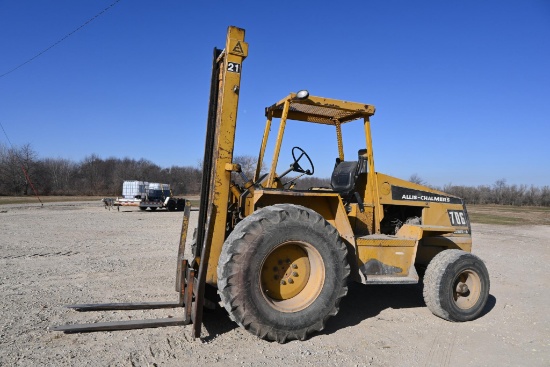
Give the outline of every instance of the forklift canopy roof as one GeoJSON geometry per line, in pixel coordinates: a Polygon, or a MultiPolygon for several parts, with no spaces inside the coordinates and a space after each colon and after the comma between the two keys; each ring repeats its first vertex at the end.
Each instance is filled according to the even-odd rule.
{"type": "Polygon", "coordinates": [[[284,107],[286,101],[290,102],[288,115],[287,119],[333,125],[340,124],[373,115],[375,112],[375,106],[365,104],[312,96],[302,99],[296,97],[296,94],[292,93],[290,95],[273,105],[265,109],[266,118],[271,112],[273,117],[278,118],[282,118],[284,107]]]}

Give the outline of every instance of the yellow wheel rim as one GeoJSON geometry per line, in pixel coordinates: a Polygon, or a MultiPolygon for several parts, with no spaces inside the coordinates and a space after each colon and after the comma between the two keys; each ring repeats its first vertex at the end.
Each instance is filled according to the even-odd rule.
{"type": "Polygon", "coordinates": [[[298,241],[290,241],[279,244],[264,260],[261,268],[260,279],[261,290],[264,297],[274,308],[284,312],[295,312],[307,307],[318,297],[324,284],[325,270],[321,255],[313,246],[307,243],[298,241]]]}
{"type": "Polygon", "coordinates": [[[471,270],[466,270],[459,275],[454,282],[454,292],[453,297],[456,305],[460,308],[465,310],[469,309],[474,306],[477,302],[480,296],[481,292],[481,282],[478,274],[471,270]]]}

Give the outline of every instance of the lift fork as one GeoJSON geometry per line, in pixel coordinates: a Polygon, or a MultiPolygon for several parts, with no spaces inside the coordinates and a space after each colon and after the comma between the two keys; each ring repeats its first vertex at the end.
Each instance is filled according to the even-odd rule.
{"type": "Polygon", "coordinates": [[[120,321],[83,324],[72,324],[52,327],[52,330],[71,333],[140,329],[193,324],[193,338],[200,338],[203,311],[203,307],[213,307],[214,303],[204,298],[207,265],[210,251],[210,246],[215,219],[216,209],[215,205],[210,204],[205,236],[202,246],[201,257],[198,261],[198,273],[195,262],[190,264],[184,257],[185,244],[187,236],[191,204],[186,200],[178,253],[178,259],[176,281],[176,289],[179,294],[178,301],[158,302],[121,303],[85,304],[69,305],[65,307],[82,312],[116,310],[137,310],[171,308],[183,308],[184,317],[120,321]]]}

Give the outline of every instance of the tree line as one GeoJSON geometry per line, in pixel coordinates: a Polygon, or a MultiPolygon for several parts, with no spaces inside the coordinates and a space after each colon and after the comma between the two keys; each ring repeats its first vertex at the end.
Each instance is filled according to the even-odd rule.
{"type": "Polygon", "coordinates": [[[426,182],[417,174],[410,175],[409,181],[430,187],[464,199],[467,204],[490,204],[503,205],[526,206],[550,206],[550,186],[537,187],[533,185],[525,185],[507,184],[505,179],[499,179],[492,185],[486,185],[470,186],[447,184],[442,187],[438,187],[430,185],[426,182]]]}
{"type": "MultiPolygon", "coordinates": [[[[200,193],[202,170],[201,166],[174,166],[164,168],[146,159],[116,158],[112,157],[104,159],[92,154],[77,162],[62,158],[39,158],[29,143],[19,147],[10,147],[0,144],[0,195],[10,196],[33,195],[31,182],[39,195],[82,195],[105,196],[121,196],[123,180],[134,180],[166,183],[170,184],[174,195],[195,195],[200,193]]],[[[550,206],[550,186],[539,187],[524,185],[510,185],[502,178],[492,185],[466,186],[449,184],[437,189],[462,198],[469,204],[494,204],[528,206],[550,206]]],[[[304,189],[311,187],[330,187],[330,179],[304,176],[297,181],[296,189],[304,189]]],[[[256,157],[246,156],[235,156],[235,162],[240,163],[247,177],[252,178],[256,165],[256,157]]],[[[421,184],[427,185],[418,175],[414,174],[408,180],[421,184]]],[[[241,180],[235,175],[236,182],[241,180]]]]}
{"type": "Polygon", "coordinates": [[[533,185],[518,185],[514,184],[510,185],[506,183],[506,180],[502,179],[497,181],[492,185],[482,185],[474,187],[448,184],[444,186],[441,190],[450,194],[463,198],[467,204],[493,204],[504,205],[527,206],[550,206],[550,186],[537,187],[533,185]]]}
{"type": "Polygon", "coordinates": [[[171,185],[174,195],[181,195],[196,194],[200,192],[202,170],[198,167],[173,166],[165,169],[147,159],[115,158],[109,158],[103,159],[93,154],[78,162],[62,158],[48,158],[38,159],[35,151],[28,144],[21,147],[8,148],[0,144],[0,195],[32,195],[30,184],[25,175],[25,171],[39,195],[71,195],[116,196],[121,196],[123,180],[134,180],[167,183],[171,185]]]}

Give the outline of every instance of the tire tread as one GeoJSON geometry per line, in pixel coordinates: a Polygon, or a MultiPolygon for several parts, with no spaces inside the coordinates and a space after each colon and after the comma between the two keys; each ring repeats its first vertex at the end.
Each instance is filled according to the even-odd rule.
{"type": "MultiPolygon", "coordinates": [[[[460,320],[444,308],[441,297],[443,284],[444,276],[450,266],[462,258],[467,257],[480,263],[486,274],[486,269],[483,261],[473,254],[457,249],[449,249],[441,252],[434,257],[430,262],[426,270],[424,278],[423,298],[427,306],[433,314],[446,320],[455,322],[460,320]]],[[[480,273],[481,281],[484,282],[483,277],[480,273]]],[[[487,295],[489,288],[489,284],[487,284],[487,295]]],[[[483,293],[480,297],[487,297],[483,293]]],[[[481,301],[485,304],[486,299],[481,301]]]]}
{"type": "Polygon", "coordinates": [[[331,225],[320,215],[307,208],[292,204],[276,204],[257,211],[252,214],[239,223],[228,237],[224,245],[219,259],[218,270],[218,292],[224,305],[232,320],[245,329],[263,339],[275,340],[281,343],[294,339],[305,340],[309,334],[323,330],[326,321],[329,317],[337,314],[341,298],[347,294],[347,279],[351,270],[346,260],[347,250],[335,228],[331,225]],[[245,237],[261,235],[264,224],[279,225],[288,217],[308,223],[317,230],[321,230],[334,240],[344,274],[342,281],[343,286],[329,312],[320,320],[305,329],[289,331],[279,330],[258,321],[246,308],[244,304],[240,304],[238,295],[234,294],[232,287],[232,280],[240,270],[235,267],[235,259],[248,251],[254,251],[245,237]]]}

